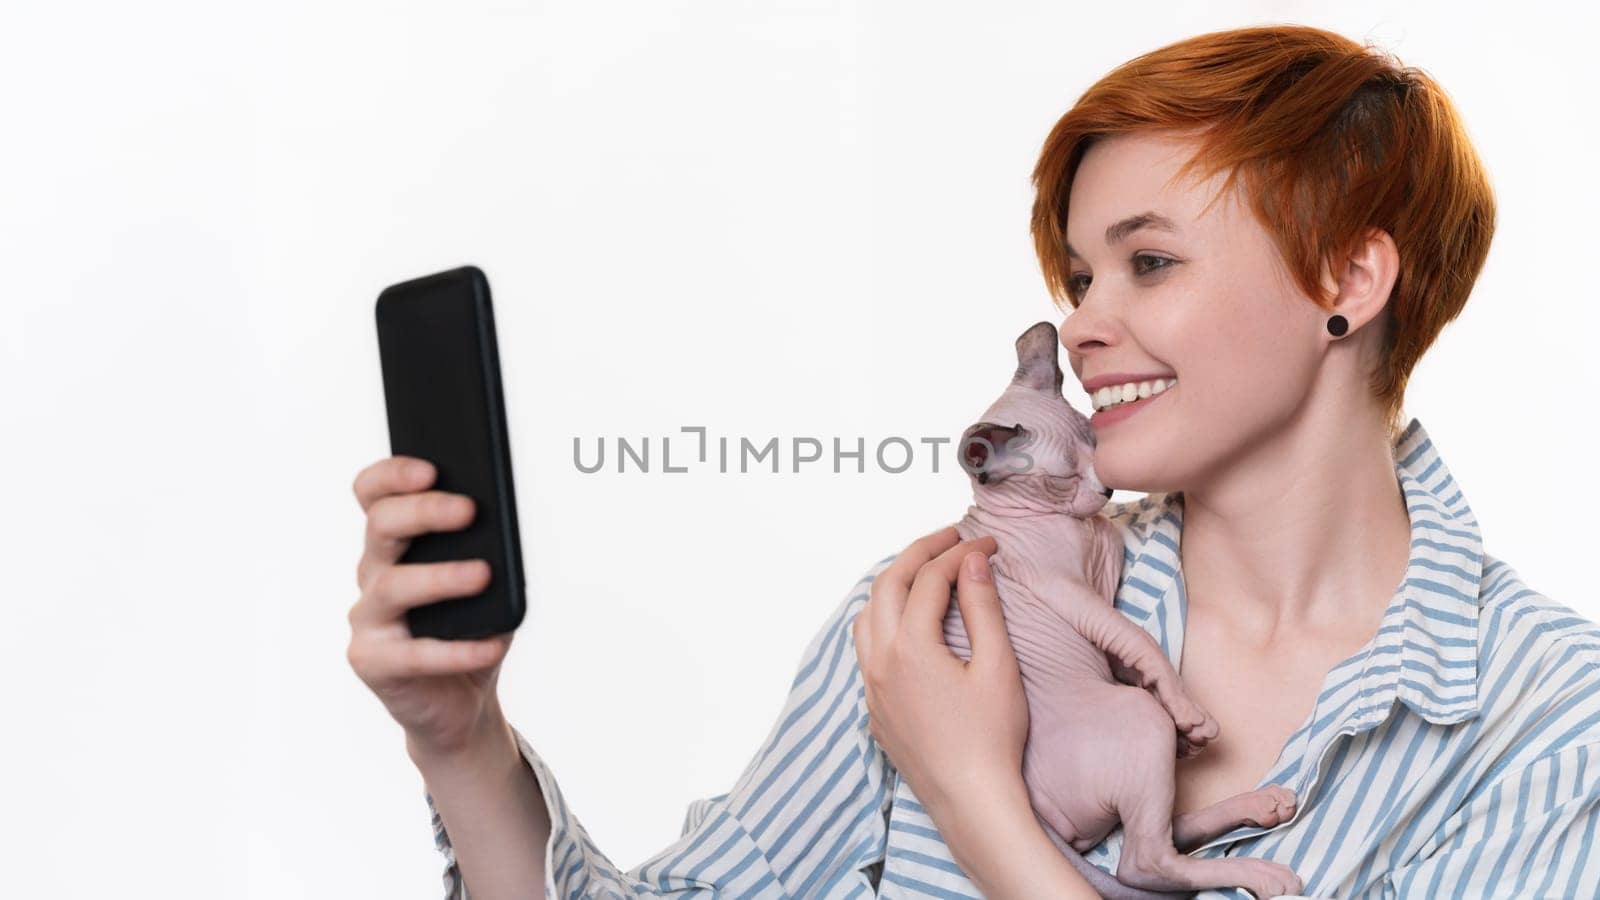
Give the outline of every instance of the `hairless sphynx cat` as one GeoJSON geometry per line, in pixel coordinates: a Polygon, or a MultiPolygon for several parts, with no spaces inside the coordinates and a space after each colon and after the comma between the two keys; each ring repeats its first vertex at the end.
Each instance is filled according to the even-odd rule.
{"type": "MultiPolygon", "coordinates": [[[[1096,440],[1086,418],[1063,399],[1057,328],[1046,320],[1032,326],[1016,340],[1018,366],[1011,382],[957,446],[963,466],[974,479],[975,502],[956,526],[962,541],[992,534],[999,547],[990,562],[1006,625],[1019,665],[1030,717],[1022,774],[1036,816],[1056,846],[1099,892],[1112,900],[1185,897],[1203,888],[1242,886],[1261,898],[1298,893],[1303,884],[1291,869],[1276,862],[1249,857],[1195,858],[1183,853],[1243,824],[1270,827],[1291,816],[1296,798],[1291,790],[1275,785],[1235,796],[1174,819],[1175,760],[1198,753],[1220,733],[1218,723],[1187,695],[1176,670],[1153,637],[1112,606],[1121,573],[1123,542],[1115,524],[1100,514],[1110,495],[1091,465],[1096,440]],[[1099,844],[1120,820],[1124,838],[1115,880],[1079,855],[1099,844]]],[[[956,603],[952,602],[945,621],[945,641],[963,661],[971,658],[970,643],[956,603]]]]}

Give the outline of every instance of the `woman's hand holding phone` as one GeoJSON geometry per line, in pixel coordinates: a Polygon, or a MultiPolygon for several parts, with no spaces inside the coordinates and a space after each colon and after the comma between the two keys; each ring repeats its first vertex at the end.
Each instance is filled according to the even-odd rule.
{"type": "Polygon", "coordinates": [[[405,610],[448,598],[482,593],[490,578],[489,564],[482,558],[428,563],[398,563],[413,537],[424,533],[465,529],[476,512],[470,496],[428,489],[436,479],[436,468],[426,460],[396,454],[373,463],[357,474],[352,488],[366,516],[365,548],[356,569],[361,595],[348,612],[351,636],[346,656],[351,666],[404,729],[412,758],[445,759],[470,753],[485,741],[511,742],[510,731],[498,702],[496,687],[501,663],[508,651],[514,631],[479,640],[446,640],[412,637],[405,610]]]}

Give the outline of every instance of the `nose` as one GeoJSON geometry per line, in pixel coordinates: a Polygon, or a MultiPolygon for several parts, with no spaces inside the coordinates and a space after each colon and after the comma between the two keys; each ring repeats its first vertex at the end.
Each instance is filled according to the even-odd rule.
{"type": "Polygon", "coordinates": [[[1095,304],[1081,303],[1069,313],[1058,327],[1060,344],[1067,352],[1075,374],[1081,375],[1082,362],[1086,353],[1110,345],[1114,340],[1111,318],[1106,309],[1106,302],[1102,300],[1095,304]]]}

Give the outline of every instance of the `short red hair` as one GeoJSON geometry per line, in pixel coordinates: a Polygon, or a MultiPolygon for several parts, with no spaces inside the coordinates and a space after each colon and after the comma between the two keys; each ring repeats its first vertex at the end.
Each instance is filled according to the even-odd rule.
{"type": "Polygon", "coordinates": [[[1065,235],[1069,189],[1084,150],[1099,136],[1168,129],[1198,129],[1199,149],[1179,174],[1228,172],[1224,190],[1239,181],[1254,214],[1272,236],[1301,289],[1326,309],[1334,298],[1322,291],[1321,276],[1374,226],[1389,232],[1398,247],[1399,271],[1387,309],[1383,359],[1370,384],[1385,410],[1391,434],[1399,433],[1401,400],[1411,370],[1445,325],[1461,312],[1487,256],[1495,224],[1495,202],[1489,179],[1454,107],[1438,84],[1419,69],[1402,66],[1392,55],[1331,32],[1306,26],[1276,25],[1211,32],[1174,43],[1126,61],[1088,88],[1050,131],[1032,176],[1036,191],[1031,230],[1046,283],[1058,306],[1071,303],[1065,235]]]}

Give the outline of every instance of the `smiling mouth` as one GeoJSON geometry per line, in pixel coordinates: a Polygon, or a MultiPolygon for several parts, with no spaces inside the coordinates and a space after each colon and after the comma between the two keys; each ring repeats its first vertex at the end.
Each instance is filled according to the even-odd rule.
{"type": "Polygon", "coordinates": [[[1118,408],[1119,406],[1160,395],[1177,383],[1174,377],[1142,382],[1129,382],[1122,385],[1109,386],[1095,391],[1091,399],[1093,409],[1097,412],[1118,408]]]}
{"type": "Polygon", "coordinates": [[[1089,418],[1089,424],[1097,433],[1113,425],[1136,415],[1152,403],[1157,403],[1171,390],[1169,389],[1130,401],[1117,403],[1097,410],[1089,418]]]}

